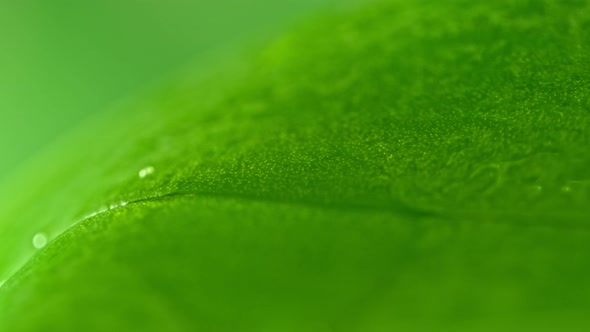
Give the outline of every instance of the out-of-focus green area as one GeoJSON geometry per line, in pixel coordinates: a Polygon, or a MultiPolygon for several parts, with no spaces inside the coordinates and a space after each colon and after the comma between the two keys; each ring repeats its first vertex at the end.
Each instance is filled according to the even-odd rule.
{"type": "Polygon", "coordinates": [[[230,49],[232,45],[264,39],[278,33],[297,18],[326,6],[352,0],[283,0],[279,1],[257,0],[195,0],[143,1],[121,0],[51,1],[35,0],[31,1],[1,1],[0,6],[0,181],[23,162],[61,134],[92,114],[156,81],[161,77],[185,64],[205,55],[211,56],[219,49],[230,49]]]}

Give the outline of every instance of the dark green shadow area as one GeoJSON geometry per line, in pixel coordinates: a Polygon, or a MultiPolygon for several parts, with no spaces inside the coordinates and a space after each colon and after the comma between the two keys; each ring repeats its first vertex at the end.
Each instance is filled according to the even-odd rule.
{"type": "Polygon", "coordinates": [[[10,331],[55,330],[105,331],[110,329],[152,331],[337,331],[497,331],[553,331],[556,326],[572,331],[586,323],[585,300],[590,294],[571,285],[579,285],[588,269],[588,264],[580,264],[589,248],[590,233],[540,227],[522,228],[506,225],[482,224],[469,220],[449,222],[445,220],[388,213],[227,198],[190,196],[163,199],[129,205],[125,208],[105,213],[76,226],[36,257],[1,291],[0,316],[3,328],[10,331]]]}

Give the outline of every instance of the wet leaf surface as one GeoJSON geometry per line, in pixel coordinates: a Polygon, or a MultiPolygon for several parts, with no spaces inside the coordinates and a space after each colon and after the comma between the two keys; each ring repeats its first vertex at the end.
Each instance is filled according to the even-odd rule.
{"type": "Polygon", "coordinates": [[[588,272],[590,168],[588,137],[590,101],[588,97],[590,8],[585,2],[523,1],[457,2],[438,4],[428,2],[386,1],[381,4],[317,19],[272,44],[254,59],[209,70],[206,74],[191,74],[150,95],[106,114],[40,159],[46,161],[18,183],[36,189],[16,194],[3,216],[1,249],[21,254],[22,258],[0,257],[0,269],[7,278],[32,251],[31,238],[42,233],[50,242],[0,289],[0,326],[8,330],[99,330],[186,331],[196,329],[222,331],[380,331],[399,329],[410,331],[584,330],[590,290],[585,281],[588,272]]]}

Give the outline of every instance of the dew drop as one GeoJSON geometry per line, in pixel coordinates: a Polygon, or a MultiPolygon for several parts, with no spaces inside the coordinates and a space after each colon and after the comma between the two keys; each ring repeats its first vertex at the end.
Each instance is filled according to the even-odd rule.
{"type": "Polygon", "coordinates": [[[561,189],[562,192],[564,193],[568,193],[572,191],[572,188],[569,186],[563,186],[561,189]]]}
{"type": "Polygon", "coordinates": [[[144,178],[149,175],[153,174],[155,170],[155,168],[151,166],[149,166],[144,168],[139,171],[139,176],[140,178],[144,178]]]}
{"type": "Polygon", "coordinates": [[[37,233],[33,238],[32,242],[34,247],[38,249],[40,249],[46,246],[48,239],[47,241],[47,236],[43,233],[37,233]]]}
{"type": "Polygon", "coordinates": [[[115,209],[120,205],[116,204],[111,204],[109,207],[110,210],[115,209]]]}
{"type": "Polygon", "coordinates": [[[127,205],[128,203],[129,202],[122,201],[120,204],[121,207],[123,207],[127,205]]]}

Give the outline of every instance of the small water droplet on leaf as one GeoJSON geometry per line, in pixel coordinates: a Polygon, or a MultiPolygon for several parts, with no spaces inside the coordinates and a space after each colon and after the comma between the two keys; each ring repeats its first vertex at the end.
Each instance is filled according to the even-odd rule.
{"type": "Polygon", "coordinates": [[[33,238],[32,242],[34,247],[38,249],[45,247],[48,241],[47,236],[43,233],[37,233],[33,238]]]}
{"type": "Polygon", "coordinates": [[[144,178],[149,175],[153,174],[155,170],[155,168],[151,166],[149,166],[144,168],[139,171],[139,176],[140,178],[144,178]]]}

